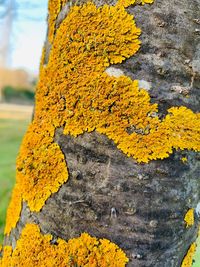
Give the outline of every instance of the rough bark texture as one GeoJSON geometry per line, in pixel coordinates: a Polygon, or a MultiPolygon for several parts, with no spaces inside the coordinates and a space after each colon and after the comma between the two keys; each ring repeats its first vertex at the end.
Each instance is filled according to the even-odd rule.
{"type": "Polygon", "coordinates": [[[200,164],[199,159],[192,153],[188,153],[190,164],[185,166],[180,160],[179,152],[165,160],[153,162],[149,164],[139,165],[130,158],[128,158],[116,148],[114,144],[104,136],[96,133],[83,135],[76,138],[63,136],[60,129],[57,133],[56,140],[64,152],[69,169],[70,179],[60,190],[49,199],[40,213],[31,213],[25,205],[22,212],[21,220],[13,234],[12,246],[14,246],[21,230],[28,221],[38,223],[44,233],[51,233],[55,238],[60,237],[67,240],[73,237],[79,236],[83,231],[98,237],[105,237],[116,243],[126,251],[131,261],[128,266],[167,266],[179,267],[190,243],[195,240],[197,228],[196,226],[186,230],[183,218],[188,208],[196,205],[199,199],[199,170],[200,164]]]}
{"type": "MultiPolygon", "coordinates": [[[[154,161],[148,164],[139,164],[119,151],[111,140],[106,137],[95,132],[77,137],[64,136],[61,129],[57,129],[55,139],[61,148],[65,156],[70,176],[69,181],[62,186],[58,193],[51,196],[40,213],[31,213],[24,203],[20,221],[10,237],[5,243],[14,246],[21,230],[27,222],[35,222],[39,224],[43,233],[51,233],[55,238],[60,237],[67,240],[73,237],[79,236],[81,232],[87,232],[97,237],[105,237],[119,245],[127,254],[130,260],[129,267],[179,267],[191,243],[195,240],[197,231],[197,214],[196,223],[193,227],[185,229],[184,216],[187,210],[192,207],[196,207],[199,201],[200,183],[199,177],[200,169],[200,157],[198,153],[190,152],[176,152],[167,159],[154,161]],[[188,163],[183,163],[180,159],[187,155],[188,163]]],[[[129,12],[134,14],[137,24],[141,28],[143,33],[141,37],[142,47],[136,55],[120,65],[115,66],[133,79],[138,79],[147,86],[153,102],[159,103],[161,117],[166,113],[167,107],[183,105],[190,108],[194,111],[199,111],[200,87],[200,26],[197,19],[200,12],[200,0],[194,0],[170,0],[166,1],[158,0],[150,6],[129,8],[129,12]],[[190,98],[184,96],[189,92],[190,98]]],[[[95,1],[97,5],[103,4],[107,1],[95,1]]],[[[114,4],[110,0],[108,4],[114,4]]]]}

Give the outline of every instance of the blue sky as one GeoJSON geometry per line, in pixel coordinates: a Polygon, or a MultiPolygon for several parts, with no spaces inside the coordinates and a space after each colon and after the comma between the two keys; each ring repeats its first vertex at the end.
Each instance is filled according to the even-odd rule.
{"type": "Polygon", "coordinates": [[[14,34],[15,36],[15,40],[13,46],[11,58],[11,66],[14,68],[25,68],[35,73],[38,71],[39,61],[40,61],[40,57],[46,33],[46,25],[45,21],[38,23],[40,22],[30,22],[26,22],[22,24],[21,22],[16,23],[15,28],[14,34]]]}
{"type": "Polygon", "coordinates": [[[16,18],[14,21],[11,40],[12,42],[12,47],[10,67],[15,68],[23,68],[28,70],[36,74],[38,72],[41,53],[46,34],[46,30],[47,4],[47,0],[31,0],[27,1],[23,0],[15,0],[19,5],[16,18]],[[33,4],[34,6],[29,6],[33,4]]]}

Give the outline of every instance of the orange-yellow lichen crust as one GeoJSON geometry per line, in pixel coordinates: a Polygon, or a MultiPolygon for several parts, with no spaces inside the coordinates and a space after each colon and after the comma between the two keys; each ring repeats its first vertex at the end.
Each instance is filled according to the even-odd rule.
{"type": "Polygon", "coordinates": [[[144,5],[145,4],[150,4],[154,2],[154,0],[119,0],[117,3],[117,5],[127,7],[131,5],[140,4],[144,5]]]}
{"type": "Polygon", "coordinates": [[[10,259],[11,260],[12,251],[12,247],[10,246],[4,246],[3,249],[3,256],[4,257],[0,258],[0,267],[12,267],[11,263],[10,259]]]}
{"type": "Polygon", "coordinates": [[[53,41],[56,29],[56,20],[59,13],[64,5],[68,0],[49,0],[48,3],[48,35],[48,39],[51,44],[53,41]]]}
{"type": "Polygon", "coordinates": [[[188,162],[188,158],[186,157],[182,157],[181,160],[183,163],[187,163],[188,162]]]}
{"type": "Polygon", "coordinates": [[[11,229],[16,227],[17,222],[20,216],[22,203],[22,197],[21,188],[17,182],[14,188],[12,195],[7,211],[6,225],[4,231],[5,235],[6,234],[10,233],[11,229]]]}
{"type": "MultiPolygon", "coordinates": [[[[56,192],[67,179],[67,171],[63,155],[60,149],[53,141],[54,134],[56,127],[64,127],[64,133],[74,136],[95,130],[106,135],[116,143],[117,147],[123,151],[126,155],[134,158],[139,162],[147,163],[151,160],[167,158],[174,149],[192,149],[196,151],[200,151],[200,114],[196,114],[185,107],[172,107],[164,119],[159,119],[157,115],[158,108],[156,104],[151,104],[148,92],[139,88],[138,83],[125,76],[117,77],[110,77],[105,71],[110,65],[120,63],[136,53],[140,46],[139,36],[141,32],[136,26],[133,16],[127,13],[125,6],[129,5],[134,1],[128,1],[124,4],[120,1],[114,6],[105,5],[98,8],[90,2],[80,6],[74,6],[58,28],[56,34],[52,30],[52,47],[50,52],[48,64],[41,67],[40,77],[37,88],[36,97],[36,105],[34,119],[24,139],[17,162],[17,182],[22,191],[22,199],[27,201],[31,211],[39,211],[52,193],[56,192]]],[[[49,1],[49,29],[55,24],[55,18],[65,1],[49,1]]],[[[153,2],[147,0],[134,2],[143,4],[153,2]]],[[[7,225],[16,225],[16,217],[12,223],[8,220],[7,225]]]]}
{"type": "Polygon", "coordinates": [[[184,220],[186,224],[186,228],[191,227],[193,226],[195,221],[194,216],[194,209],[192,208],[188,210],[185,215],[184,220]]]}
{"type": "Polygon", "coordinates": [[[187,252],[187,253],[184,258],[182,262],[181,267],[191,267],[193,262],[193,258],[196,250],[196,243],[192,243],[187,252]]]}
{"type": "Polygon", "coordinates": [[[106,135],[115,142],[118,148],[138,161],[147,163],[151,160],[167,158],[174,149],[192,149],[196,151],[200,150],[200,115],[184,107],[172,107],[165,118],[161,120],[155,115],[158,109],[156,104],[151,104],[149,95],[144,89],[139,89],[137,81],[133,81],[126,76],[117,77],[110,77],[105,71],[110,65],[120,63],[137,52],[140,46],[139,36],[141,31],[136,26],[132,15],[128,14],[120,2],[115,6],[104,5],[98,8],[94,4],[90,3],[81,6],[74,6],[59,28],[55,37],[47,66],[41,72],[37,97],[36,116],[42,116],[47,117],[55,127],[64,125],[64,133],[76,136],[85,132],[90,132],[94,130],[106,135]],[[48,114],[51,109],[51,116],[48,114]]]}
{"type": "Polygon", "coordinates": [[[38,121],[34,120],[32,124],[30,125],[26,134],[23,140],[19,155],[17,161],[17,183],[20,183],[23,200],[27,201],[29,206],[32,211],[39,211],[43,206],[45,202],[49,197],[53,193],[57,192],[61,185],[66,182],[68,177],[66,165],[65,161],[64,156],[58,145],[53,140],[55,130],[53,126],[47,124],[45,121],[39,120],[38,121]]]}
{"type": "Polygon", "coordinates": [[[52,236],[50,235],[42,235],[38,226],[33,224],[27,224],[23,230],[14,250],[8,246],[4,248],[2,261],[0,259],[0,267],[9,267],[13,266],[18,267],[37,267],[35,266],[50,267],[56,266],[63,267],[71,267],[75,266],[80,267],[124,267],[128,261],[128,259],[123,251],[118,246],[106,239],[99,239],[92,237],[87,233],[83,233],[80,237],[71,239],[67,242],[58,238],[57,245],[51,244],[52,236]]]}
{"type": "Polygon", "coordinates": [[[67,181],[68,175],[64,156],[59,147],[53,140],[55,130],[53,126],[49,125],[44,121],[40,120],[33,120],[23,140],[17,160],[17,171],[16,184],[7,213],[6,225],[5,230],[5,234],[9,234],[12,228],[14,228],[19,218],[21,207],[21,203],[22,199],[27,202],[31,211],[39,211],[51,194],[57,192],[62,184],[67,181]]]}

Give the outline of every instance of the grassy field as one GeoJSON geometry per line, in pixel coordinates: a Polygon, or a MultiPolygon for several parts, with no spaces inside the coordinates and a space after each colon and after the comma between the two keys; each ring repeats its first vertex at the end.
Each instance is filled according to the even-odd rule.
{"type": "Polygon", "coordinates": [[[193,266],[191,267],[200,267],[200,235],[197,240],[198,247],[195,255],[194,262],[193,266]]]}
{"type": "Polygon", "coordinates": [[[15,162],[16,158],[22,138],[26,130],[29,120],[23,120],[0,119],[0,144],[1,142],[0,149],[0,243],[2,242],[4,225],[5,221],[6,211],[11,193],[14,184],[15,178],[15,162]]]}
{"type": "MultiPolygon", "coordinates": [[[[3,233],[4,225],[5,221],[6,211],[11,193],[15,180],[15,162],[16,158],[22,138],[26,130],[28,124],[30,120],[26,119],[17,120],[9,119],[0,119],[0,138],[1,142],[0,149],[0,244],[2,243],[3,237],[3,233]]],[[[200,267],[200,246],[199,244],[199,248],[195,258],[195,262],[193,267],[200,267]]],[[[198,242],[200,244],[200,236],[198,242]]]]}

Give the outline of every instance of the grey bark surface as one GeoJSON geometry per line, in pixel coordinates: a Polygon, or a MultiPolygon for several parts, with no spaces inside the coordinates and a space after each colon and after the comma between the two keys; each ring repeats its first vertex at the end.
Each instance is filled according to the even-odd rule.
{"type": "MultiPolygon", "coordinates": [[[[59,237],[66,240],[79,236],[82,232],[86,232],[97,237],[105,237],[120,246],[127,254],[130,260],[128,267],[179,267],[191,243],[196,240],[198,217],[195,213],[195,226],[185,229],[184,216],[188,209],[197,207],[200,197],[200,153],[181,151],[174,152],[168,159],[154,161],[147,164],[140,164],[117,149],[114,143],[105,136],[95,132],[88,134],[86,133],[76,138],[62,134],[62,129],[57,129],[55,139],[65,156],[69,174],[69,181],[62,186],[60,190],[49,198],[40,213],[32,213],[24,202],[20,221],[12,232],[9,238],[5,239],[5,244],[10,244],[14,247],[22,229],[27,222],[35,222],[39,225],[43,233],[51,233],[55,240],[59,237]],[[189,161],[185,164],[180,159],[186,155],[189,161]]],[[[200,11],[200,0],[165,0],[158,0],[152,5],[129,7],[128,11],[135,15],[136,25],[142,29],[141,39],[142,43],[140,51],[133,57],[114,67],[118,68],[133,79],[139,79],[140,83],[147,86],[153,102],[159,103],[159,116],[164,116],[169,107],[183,105],[199,113],[200,87],[200,26],[198,22],[200,11]],[[190,98],[185,97],[189,93],[190,98]]],[[[98,6],[107,2],[99,0],[95,1],[98,6]]],[[[108,4],[114,4],[110,0],[108,4]]],[[[48,54],[45,59],[48,61],[48,54]]],[[[62,16],[58,16],[60,21],[62,16]]]]}

